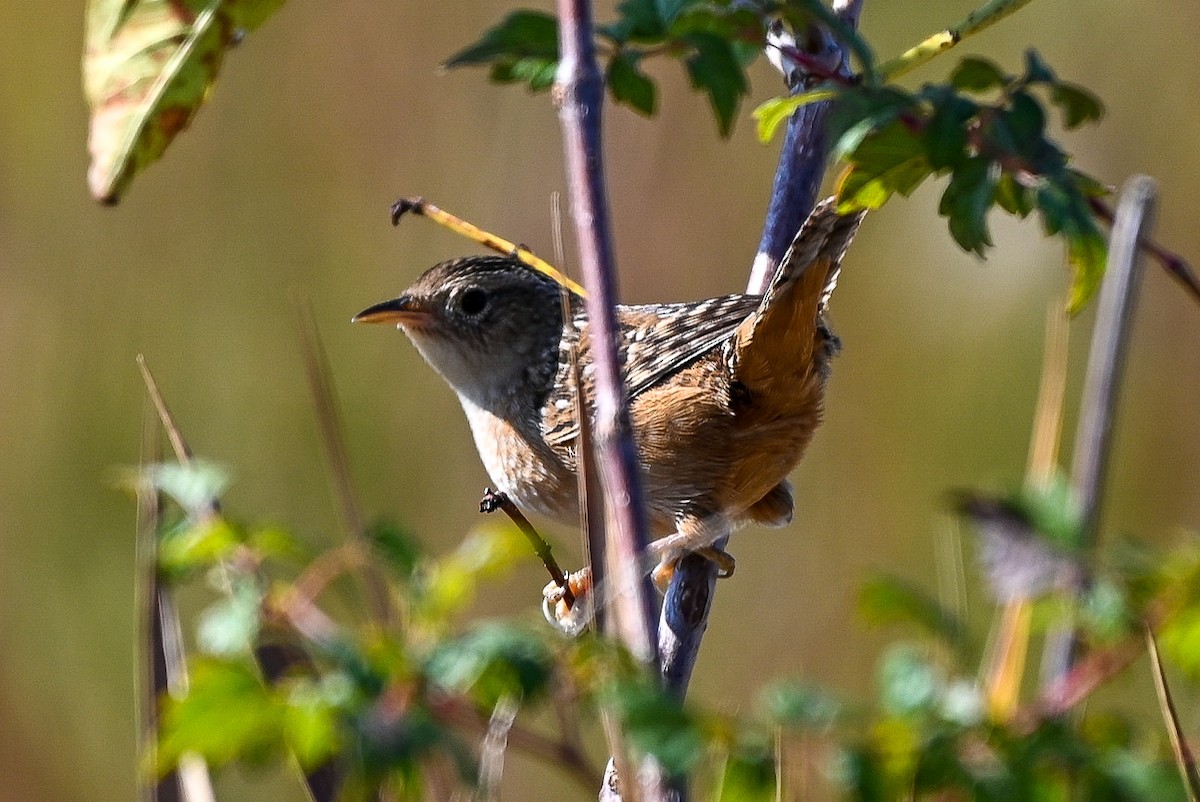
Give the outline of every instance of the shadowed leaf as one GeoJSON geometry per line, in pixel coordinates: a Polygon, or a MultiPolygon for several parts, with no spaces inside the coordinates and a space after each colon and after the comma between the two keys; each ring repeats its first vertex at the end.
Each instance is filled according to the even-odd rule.
{"type": "Polygon", "coordinates": [[[974,157],[966,160],[955,170],[939,204],[939,214],[947,217],[950,231],[955,241],[966,251],[973,252],[982,257],[985,251],[992,243],[987,227],[986,216],[995,198],[996,176],[989,161],[984,158],[974,157]]]}
{"type": "Polygon", "coordinates": [[[860,590],[858,600],[858,610],[865,620],[873,625],[910,624],[939,639],[964,654],[969,650],[967,631],[961,620],[919,587],[894,577],[880,576],[867,581],[860,590]]]}
{"type": "Polygon", "coordinates": [[[878,209],[894,192],[907,196],[931,173],[931,167],[920,141],[900,123],[892,123],[881,131],[863,140],[850,157],[851,165],[838,182],[839,213],[845,214],[862,209],[878,209]]]}
{"type": "Polygon", "coordinates": [[[706,93],[717,119],[719,130],[722,136],[728,137],[732,131],[733,122],[741,97],[749,91],[742,66],[731,43],[727,40],[713,34],[697,33],[686,36],[686,41],[695,48],[695,52],[687,59],[687,68],[693,87],[706,93]]]}
{"type": "Polygon", "coordinates": [[[630,53],[620,52],[611,59],[607,77],[609,89],[617,102],[623,103],[646,116],[653,116],[657,106],[656,87],[652,80],[640,71],[636,60],[630,53]]]}
{"type": "Polygon", "coordinates": [[[951,73],[950,80],[953,86],[961,90],[980,93],[1006,85],[1010,79],[996,64],[986,59],[975,57],[964,57],[951,73]]]}
{"type": "Polygon", "coordinates": [[[1050,97],[1052,102],[1062,110],[1064,118],[1064,125],[1069,129],[1075,128],[1084,123],[1101,119],[1104,113],[1104,107],[1096,95],[1080,86],[1067,83],[1057,83],[1053,89],[1050,97]]]}
{"type": "Polygon", "coordinates": [[[427,674],[433,681],[452,691],[469,694],[479,706],[490,710],[503,697],[529,702],[545,691],[553,671],[553,658],[546,646],[532,633],[508,624],[490,623],[440,647],[427,664],[427,674]]]}

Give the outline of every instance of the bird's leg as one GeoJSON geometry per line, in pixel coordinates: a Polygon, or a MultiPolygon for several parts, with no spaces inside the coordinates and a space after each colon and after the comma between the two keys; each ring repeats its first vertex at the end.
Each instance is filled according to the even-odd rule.
{"type": "Polygon", "coordinates": [[[658,562],[652,571],[653,582],[663,592],[669,584],[678,561],[687,553],[695,552],[716,563],[724,576],[732,575],[735,565],[734,557],[713,545],[718,540],[730,534],[733,527],[728,517],[721,512],[704,516],[685,515],[678,520],[676,532],[653,542],[648,546],[648,554],[658,557],[658,562]]]}

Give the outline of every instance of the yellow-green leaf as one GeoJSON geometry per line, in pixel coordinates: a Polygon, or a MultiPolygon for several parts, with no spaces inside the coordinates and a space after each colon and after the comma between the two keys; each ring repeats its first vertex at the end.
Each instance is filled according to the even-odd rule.
{"type": "Polygon", "coordinates": [[[757,123],[757,135],[761,142],[766,143],[771,141],[781,124],[787,120],[796,109],[811,103],[834,98],[836,91],[829,88],[819,88],[794,95],[776,97],[768,100],[758,106],[752,114],[757,123]]]}

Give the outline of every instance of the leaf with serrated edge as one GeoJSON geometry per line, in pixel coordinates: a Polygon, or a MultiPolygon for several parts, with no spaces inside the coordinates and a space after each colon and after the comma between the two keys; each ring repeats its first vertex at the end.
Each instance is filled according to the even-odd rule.
{"type": "Polygon", "coordinates": [[[995,64],[989,60],[976,57],[967,57],[962,59],[958,65],[951,74],[950,81],[957,89],[974,92],[982,92],[1003,86],[1011,79],[995,64]]]}
{"type": "Polygon", "coordinates": [[[931,173],[931,167],[926,157],[920,140],[903,125],[894,123],[881,131],[863,140],[848,158],[852,167],[843,174],[838,184],[839,213],[848,213],[862,209],[878,209],[895,191],[907,196],[931,173]]]}
{"type": "Polygon", "coordinates": [[[1104,115],[1104,109],[1103,105],[1096,95],[1085,89],[1074,84],[1058,83],[1051,92],[1051,101],[1061,109],[1064,117],[1065,128],[1072,129],[1081,125],[1086,122],[1098,120],[1104,115]]]}

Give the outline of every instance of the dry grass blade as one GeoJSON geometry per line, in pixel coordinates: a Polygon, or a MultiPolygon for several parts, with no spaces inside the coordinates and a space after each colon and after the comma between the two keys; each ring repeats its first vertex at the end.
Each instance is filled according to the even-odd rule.
{"type": "Polygon", "coordinates": [[[1174,756],[1191,802],[1200,801],[1200,775],[1197,771],[1195,758],[1182,732],[1176,709],[1165,675],[1153,631],[1146,626],[1145,637],[1158,699],[1174,756]]]}
{"type": "Polygon", "coordinates": [[[136,359],[149,395],[157,411],[158,415],[170,441],[177,460],[182,465],[187,466],[191,465],[194,455],[184,438],[160,391],[156,381],[147,364],[143,355],[139,354],[136,359]]]}
{"type": "MultiPolygon", "coordinates": [[[[310,306],[297,293],[293,297],[296,315],[297,329],[303,354],[305,370],[312,398],[331,483],[341,514],[343,525],[351,541],[365,553],[369,553],[363,516],[354,489],[350,473],[349,460],[327,359],[317,331],[310,306]]],[[[388,589],[383,577],[369,560],[362,565],[364,583],[372,612],[377,622],[386,625],[391,623],[393,618],[388,589]]]]}
{"type": "MultiPolygon", "coordinates": [[[[140,486],[137,497],[136,568],[137,573],[136,602],[139,613],[139,671],[138,716],[141,748],[147,753],[154,749],[158,734],[159,701],[168,693],[179,695],[187,690],[187,673],[181,629],[168,590],[160,581],[157,569],[157,535],[161,521],[161,505],[157,490],[148,486],[140,486]]],[[[140,797],[146,802],[207,802],[215,797],[205,761],[196,756],[187,756],[177,769],[166,772],[155,781],[140,776],[140,797]]],[[[140,466],[143,470],[160,459],[155,415],[148,406],[144,417],[140,466]]],[[[165,407],[152,389],[151,396],[158,415],[165,407]]],[[[139,357],[145,375],[150,375],[139,357]]]]}
{"type": "MultiPolygon", "coordinates": [[[[153,609],[147,617],[154,650],[154,660],[162,660],[162,677],[170,694],[186,694],[187,678],[182,633],[167,590],[157,580],[156,564],[157,526],[153,526],[147,541],[144,529],[139,529],[139,567],[152,571],[153,609]]],[[[181,796],[172,794],[151,799],[171,800],[179,799],[183,802],[216,802],[207,768],[200,756],[183,755],[176,774],[181,796]]],[[[169,409],[143,356],[138,354],[137,359],[151,402],[169,438],[178,461],[185,466],[193,464],[193,454],[169,409]]],[[[255,658],[267,681],[273,681],[297,668],[311,670],[311,661],[303,651],[267,643],[256,646],[255,658]]],[[[326,764],[306,773],[304,779],[306,789],[313,802],[334,802],[340,789],[340,771],[334,764],[326,764]]],[[[151,487],[139,492],[139,522],[143,521],[144,495],[151,494],[157,511],[157,495],[151,487]]],[[[209,512],[215,515],[218,511],[215,501],[209,512]]],[[[151,460],[143,453],[143,467],[151,460]]],[[[160,681],[156,673],[154,683],[156,689],[160,681]]]]}

